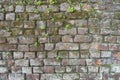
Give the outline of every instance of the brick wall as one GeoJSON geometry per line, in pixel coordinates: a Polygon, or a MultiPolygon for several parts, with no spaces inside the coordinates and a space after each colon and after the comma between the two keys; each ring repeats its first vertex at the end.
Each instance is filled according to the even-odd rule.
{"type": "Polygon", "coordinates": [[[25,0],[0,0],[0,80],[120,80],[120,22],[120,0],[55,0],[25,0]]]}

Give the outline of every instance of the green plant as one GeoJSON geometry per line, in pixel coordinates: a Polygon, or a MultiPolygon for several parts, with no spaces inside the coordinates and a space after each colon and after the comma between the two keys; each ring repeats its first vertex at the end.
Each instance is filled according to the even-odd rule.
{"type": "Polygon", "coordinates": [[[34,13],[37,14],[39,13],[39,10],[38,9],[34,9],[34,13]]]}
{"type": "Polygon", "coordinates": [[[47,33],[43,33],[42,36],[44,37],[48,37],[50,35],[47,33]]]}
{"type": "Polygon", "coordinates": [[[61,56],[59,56],[59,55],[54,58],[57,60],[61,60],[62,59],[61,56]]]}
{"type": "Polygon", "coordinates": [[[56,2],[56,0],[50,0],[50,4],[55,4],[56,2]]]}
{"type": "Polygon", "coordinates": [[[39,45],[40,44],[36,41],[34,44],[35,47],[38,47],[39,45]]]}
{"type": "Polygon", "coordinates": [[[40,1],[36,1],[33,3],[37,6],[41,5],[43,3],[40,1]]]}
{"type": "Polygon", "coordinates": [[[42,30],[45,30],[47,28],[44,26],[40,26],[38,27],[42,30]]]}
{"type": "Polygon", "coordinates": [[[74,7],[69,7],[67,11],[71,13],[73,13],[75,11],[74,7]]]}
{"type": "Polygon", "coordinates": [[[46,12],[49,13],[50,13],[51,9],[49,8],[47,8],[46,12]]]}
{"type": "Polygon", "coordinates": [[[4,8],[2,8],[1,11],[3,13],[5,13],[6,12],[4,8]]]}
{"type": "Polygon", "coordinates": [[[9,32],[10,31],[10,27],[8,26],[4,28],[7,29],[5,30],[9,32]]]}
{"type": "Polygon", "coordinates": [[[66,24],[65,27],[67,29],[71,29],[72,28],[70,24],[66,24]]]}

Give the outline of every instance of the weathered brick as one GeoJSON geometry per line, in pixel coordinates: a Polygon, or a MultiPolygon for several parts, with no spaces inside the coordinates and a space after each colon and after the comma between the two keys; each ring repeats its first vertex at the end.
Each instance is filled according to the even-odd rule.
{"type": "Polygon", "coordinates": [[[39,46],[31,45],[30,46],[30,51],[43,51],[44,49],[44,45],[42,44],[37,45],[39,46]]]}
{"type": "Polygon", "coordinates": [[[76,35],[74,39],[74,42],[91,42],[93,38],[91,37],[93,36],[87,36],[83,35],[85,36],[81,35],[76,35]]]}
{"type": "Polygon", "coordinates": [[[64,80],[62,78],[62,74],[41,74],[41,79],[39,80],[64,80]]]}
{"type": "Polygon", "coordinates": [[[67,10],[69,6],[69,4],[67,3],[64,3],[60,4],[60,11],[67,11],[67,10]]]}
{"type": "Polygon", "coordinates": [[[62,58],[68,58],[69,56],[69,52],[67,51],[60,51],[58,52],[58,56],[60,56],[62,58]]]}
{"type": "Polygon", "coordinates": [[[4,38],[0,38],[0,43],[5,43],[6,41],[6,39],[4,38]]]}
{"type": "Polygon", "coordinates": [[[46,73],[54,73],[54,66],[44,66],[43,71],[46,73]]]}
{"type": "Polygon", "coordinates": [[[9,37],[11,34],[11,32],[7,32],[6,30],[0,30],[0,36],[3,37],[9,37]]]}
{"type": "Polygon", "coordinates": [[[119,50],[119,45],[117,44],[109,44],[109,50],[119,50]]]}
{"type": "Polygon", "coordinates": [[[22,73],[31,74],[32,74],[32,67],[22,67],[22,73]]]}
{"type": "Polygon", "coordinates": [[[89,65],[94,65],[95,63],[96,62],[92,59],[86,59],[86,64],[89,65]]]}
{"type": "Polygon", "coordinates": [[[46,27],[46,22],[44,21],[37,21],[37,23],[36,23],[38,28],[40,28],[42,26],[46,27]]]}
{"type": "Polygon", "coordinates": [[[49,5],[50,10],[53,12],[58,12],[59,11],[59,7],[56,5],[49,5]]]}
{"type": "Polygon", "coordinates": [[[65,67],[61,66],[55,66],[55,72],[58,73],[64,73],[65,71],[65,67]]]}
{"type": "Polygon", "coordinates": [[[76,72],[87,72],[87,67],[80,66],[76,66],[76,72]]]}
{"type": "Polygon", "coordinates": [[[108,72],[110,72],[110,68],[108,67],[100,67],[100,72],[110,73],[108,72]]]}
{"type": "Polygon", "coordinates": [[[43,73],[43,67],[33,67],[33,73],[43,73]]]}
{"type": "Polygon", "coordinates": [[[60,61],[58,61],[55,59],[44,59],[44,65],[52,65],[50,66],[55,65],[60,65],[60,61]]]}
{"type": "Polygon", "coordinates": [[[4,14],[2,13],[0,13],[0,20],[4,20],[4,14]]]}
{"type": "Polygon", "coordinates": [[[83,50],[88,50],[90,48],[90,44],[88,43],[81,43],[80,45],[80,49],[83,50]]]}
{"type": "Polygon", "coordinates": [[[45,46],[45,50],[53,50],[54,48],[54,44],[50,43],[46,43],[45,46]]]}
{"type": "Polygon", "coordinates": [[[40,58],[46,58],[46,52],[37,52],[37,57],[40,58]]]}
{"type": "Polygon", "coordinates": [[[5,67],[0,67],[0,73],[7,73],[8,71],[9,70],[5,67]]]}
{"type": "Polygon", "coordinates": [[[79,51],[70,51],[69,54],[69,58],[79,58],[79,51]]]}
{"type": "Polygon", "coordinates": [[[88,66],[88,71],[91,72],[96,72],[97,74],[98,70],[98,66],[88,66]]]}
{"type": "Polygon", "coordinates": [[[7,13],[6,16],[6,20],[15,20],[15,13],[7,13]]]}
{"type": "Polygon", "coordinates": [[[101,57],[111,57],[112,53],[111,51],[101,51],[101,57]]]}
{"type": "Polygon", "coordinates": [[[9,74],[8,78],[9,76],[9,80],[24,80],[24,74],[16,74],[12,73],[10,74],[9,74]]]}
{"type": "Polygon", "coordinates": [[[116,66],[114,64],[111,68],[111,72],[119,73],[120,71],[120,66],[116,66]]]}
{"type": "Polygon", "coordinates": [[[66,66],[65,69],[66,67],[66,72],[75,72],[76,71],[76,67],[74,66],[66,66]]]}
{"type": "Polygon", "coordinates": [[[43,65],[43,61],[41,59],[35,58],[37,59],[30,59],[30,65],[33,66],[42,66],[43,65]]]}
{"type": "Polygon", "coordinates": [[[24,56],[26,59],[30,59],[35,58],[35,52],[25,52],[24,56]]]}
{"type": "Polygon", "coordinates": [[[35,28],[35,22],[33,21],[28,21],[24,22],[24,28],[35,28]]]}
{"type": "Polygon", "coordinates": [[[22,67],[18,66],[20,67],[16,66],[12,66],[11,68],[11,72],[16,74],[17,73],[22,73],[22,67]]]}
{"type": "Polygon", "coordinates": [[[64,75],[63,73],[63,80],[74,80],[79,79],[79,74],[75,73],[68,73],[70,74],[65,73],[64,75]]]}
{"type": "Polygon", "coordinates": [[[104,43],[100,43],[102,44],[98,44],[98,50],[108,50],[109,47],[108,44],[104,43]]]}
{"type": "Polygon", "coordinates": [[[9,12],[14,11],[14,6],[12,5],[4,5],[5,11],[9,12]]]}
{"type": "Polygon", "coordinates": [[[48,39],[45,37],[39,37],[38,40],[39,43],[44,43],[48,42],[48,39]]]}
{"type": "Polygon", "coordinates": [[[57,51],[51,51],[47,52],[47,58],[53,58],[57,57],[57,51]]]}
{"type": "Polygon", "coordinates": [[[45,5],[40,5],[42,6],[37,6],[37,8],[39,11],[40,12],[46,12],[47,8],[47,6],[45,5]]]}
{"type": "Polygon", "coordinates": [[[7,38],[8,43],[10,44],[14,44],[18,43],[18,39],[15,37],[9,37],[11,38],[7,38]]]}
{"type": "Polygon", "coordinates": [[[83,59],[63,59],[62,61],[62,65],[85,65],[85,60],[83,59]]]}
{"type": "Polygon", "coordinates": [[[27,74],[26,76],[26,80],[39,80],[40,76],[39,74],[27,74]]]}
{"type": "Polygon", "coordinates": [[[4,60],[0,60],[0,66],[5,66],[6,65],[6,61],[4,60]]]}
{"type": "Polygon", "coordinates": [[[117,37],[115,36],[106,36],[105,38],[105,42],[115,43],[117,41],[117,37]]]}
{"type": "Polygon", "coordinates": [[[27,45],[18,45],[18,51],[29,51],[29,46],[27,45]]]}
{"type": "Polygon", "coordinates": [[[67,30],[69,29],[63,29],[65,30],[59,29],[59,34],[62,35],[73,35],[77,34],[77,32],[76,28],[70,28],[72,29],[67,30]]]}
{"type": "Polygon", "coordinates": [[[75,43],[57,43],[56,45],[56,49],[59,50],[78,50],[79,49],[79,45],[75,43]]]}
{"type": "Polygon", "coordinates": [[[29,12],[34,12],[35,6],[27,5],[26,7],[26,11],[29,12]]]}
{"type": "Polygon", "coordinates": [[[8,74],[6,73],[7,74],[2,74],[0,75],[0,79],[4,80],[8,80],[8,74]]]}
{"type": "Polygon", "coordinates": [[[18,59],[20,60],[15,60],[15,66],[29,66],[29,61],[24,59],[18,59]]]}
{"type": "Polygon", "coordinates": [[[2,55],[3,59],[12,59],[13,55],[12,57],[12,52],[3,52],[2,55]]]}
{"type": "Polygon", "coordinates": [[[87,34],[88,32],[88,28],[78,28],[78,34],[87,34]]]}
{"type": "Polygon", "coordinates": [[[24,6],[18,5],[15,7],[15,12],[24,12],[24,6]]]}
{"type": "Polygon", "coordinates": [[[62,42],[73,42],[73,40],[72,36],[68,35],[66,35],[62,37],[62,42]]]}
{"type": "Polygon", "coordinates": [[[23,58],[23,52],[13,52],[13,55],[14,59],[19,59],[23,58]]]}
{"type": "MultiPolygon", "coordinates": [[[[41,16],[40,14],[29,13],[29,20],[39,20],[41,16]]],[[[33,27],[35,27],[34,25],[33,27]]],[[[28,27],[29,27],[29,26],[28,25],[28,27]]],[[[31,25],[31,27],[32,27],[32,26],[31,25]]]]}

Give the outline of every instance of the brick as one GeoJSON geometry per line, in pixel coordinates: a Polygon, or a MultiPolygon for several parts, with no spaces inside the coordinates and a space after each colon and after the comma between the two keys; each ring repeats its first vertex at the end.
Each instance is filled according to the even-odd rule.
{"type": "Polygon", "coordinates": [[[43,67],[33,67],[33,73],[43,73],[43,67]]]}
{"type": "Polygon", "coordinates": [[[39,43],[44,43],[48,42],[48,39],[45,37],[39,37],[38,40],[39,43]]]}
{"type": "Polygon", "coordinates": [[[50,10],[53,12],[58,12],[59,11],[59,7],[56,5],[49,5],[50,10]]]}
{"type": "Polygon", "coordinates": [[[25,52],[24,56],[26,59],[30,59],[35,58],[35,52],[25,52]]]}
{"type": "Polygon", "coordinates": [[[32,74],[32,68],[30,67],[22,67],[22,73],[28,74],[32,74]]]}
{"type": "Polygon", "coordinates": [[[8,43],[10,44],[14,44],[18,43],[18,39],[15,37],[9,37],[11,38],[7,38],[8,43]]]}
{"type": "MultiPolygon", "coordinates": [[[[39,20],[41,16],[40,14],[29,13],[29,20],[39,20]]],[[[33,27],[35,27],[34,25],[33,27]]],[[[28,27],[29,27],[29,26],[28,25],[28,27]]],[[[32,26],[31,25],[31,27],[32,27],[32,26]]]]}
{"type": "Polygon", "coordinates": [[[15,12],[24,12],[24,6],[18,5],[15,7],[15,12]]]}
{"type": "Polygon", "coordinates": [[[35,58],[37,59],[30,59],[30,65],[33,66],[43,66],[43,63],[41,59],[35,58]]]}
{"type": "Polygon", "coordinates": [[[117,39],[117,43],[120,43],[120,37],[118,35],[117,39]]]}
{"type": "Polygon", "coordinates": [[[87,67],[81,66],[76,66],[76,72],[87,72],[87,67]]]}
{"type": "Polygon", "coordinates": [[[89,65],[94,65],[95,63],[96,62],[92,59],[86,59],[86,64],[89,65]]]}
{"type": "Polygon", "coordinates": [[[55,66],[55,72],[58,73],[64,73],[65,71],[65,67],[61,66],[55,66]]]}
{"type": "Polygon", "coordinates": [[[108,67],[100,67],[100,72],[110,73],[108,72],[110,72],[110,68],[108,67]]]}
{"type": "Polygon", "coordinates": [[[64,3],[60,4],[60,11],[67,11],[67,10],[69,6],[69,4],[67,3],[64,3]]]}
{"type": "Polygon", "coordinates": [[[64,75],[63,73],[63,80],[74,80],[79,79],[79,74],[75,73],[68,73],[70,74],[65,73],[64,75]]]}
{"type": "Polygon", "coordinates": [[[117,37],[115,36],[106,36],[105,38],[105,42],[115,43],[117,41],[117,37]]]}
{"type": "Polygon", "coordinates": [[[47,8],[47,6],[45,5],[40,5],[42,6],[37,6],[37,8],[39,11],[40,12],[46,12],[47,8]]]}
{"type": "Polygon", "coordinates": [[[69,56],[69,52],[67,51],[60,51],[58,52],[58,56],[60,56],[62,58],[68,58],[69,56]]]}
{"type": "Polygon", "coordinates": [[[43,71],[46,73],[54,73],[54,67],[52,66],[44,66],[43,71]]]}
{"type": "Polygon", "coordinates": [[[15,20],[15,13],[7,13],[6,16],[6,20],[15,20]]]}
{"type": "Polygon", "coordinates": [[[41,79],[39,80],[64,80],[62,78],[62,74],[41,74],[41,79]]]}
{"type": "Polygon", "coordinates": [[[79,49],[79,45],[75,43],[57,43],[56,45],[56,49],[59,50],[78,50],[79,49]]]}
{"type": "Polygon", "coordinates": [[[96,66],[88,66],[88,71],[91,72],[96,72],[97,74],[98,70],[98,67],[96,66]]]}
{"type": "Polygon", "coordinates": [[[4,60],[0,60],[0,66],[5,66],[6,65],[6,61],[4,60]]]}
{"type": "Polygon", "coordinates": [[[20,60],[15,60],[15,66],[29,66],[29,61],[24,59],[18,59],[20,60]]]}
{"type": "Polygon", "coordinates": [[[0,73],[7,73],[8,71],[9,70],[5,67],[0,67],[0,73]]]}
{"type": "Polygon", "coordinates": [[[93,58],[100,58],[100,52],[97,50],[90,50],[90,57],[93,58]]]}
{"type": "Polygon", "coordinates": [[[119,50],[119,45],[117,44],[109,44],[109,50],[119,50]]]}
{"type": "Polygon", "coordinates": [[[4,20],[4,14],[2,13],[0,13],[0,20],[4,20]]]}
{"type": "Polygon", "coordinates": [[[6,38],[0,38],[0,43],[6,43],[6,38]]]}
{"type": "Polygon", "coordinates": [[[81,43],[80,45],[80,49],[83,50],[88,50],[90,48],[90,44],[88,43],[81,43]]]}
{"type": "Polygon", "coordinates": [[[18,51],[29,51],[29,46],[27,45],[18,45],[18,51]]]}
{"type": "Polygon", "coordinates": [[[50,65],[48,66],[56,65],[60,65],[60,62],[54,59],[44,59],[44,65],[50,65]]]}
{"type": "Polygon", "coordinates": [[[37,57],[40,58],[46,58],[46,52],[37,52],[37,57]]]}
{"type": "Polygon", "coordinates": [[[87,36],[83,35],[85,36],[81,35],[76,35],[74,39],[74,42],[91,42],[93,38],[91,36],[87,36]]]}
{"type": "Polygon", "coordinates": [[[47,58],[53,58],[57,57],[57,51],[51,51],[47,52],[47,58]]]}
{"type": "Polygon", "coordinates": [[[78,28],[78,34],[87,34],[88,32],[88,28],[78,28]]]}
{"type": "Polygon", "coordinates": [[[35,28],[35,22],[33,21],[25,21],[24,24],[24,28],[35,28]]]}
{"type": "Polygon", "coordinates": [[[54,44],[50,43],[46,43],[45,46],[45,50],[53,50],[54,48],[54,44]]]}
{"type": "Polygon", "coordinates": [[[4,80],[8,80],[8,77],[7,72],[5,75],[4,73],[0,75],[0,79],[4,80]]]}
{"type": "Polygon", "coordinates": [[[120,66],[112,66],[111,68],[111,72],[118,73],[120,73],[120,66]]]}
{"type": "Polygon", "coordinates": [[[23,21],[12,21],[11,24],[13,26],[16,28],[23,28],[23,21]]]}
{"type": "Polygon", "coordinates": [[[62,61],[62,65],[85,65],[85,60],[83,59],[63,59],[62,61]]]}
{"type": "Polygon", "coordinates": [[[11,34],[11,32],[7,32],[6,30],[0,30],[0,36],[3,37],[9,37],[11,34]]]}
{"type": "Polygon", "coordinates": [[[38,28],[42,26],[45,26],[46,28],[46,22],[44,21],[37,21],[37,23],[36,23],[38,28]]]}
{"type": "Polygon", "coordinates": [[[24,74],[16,74],[10,73],[12,74],[9,74],[8,78],[9,76],[9,80],[24,80],[24,74]]]}
{"type": "Polygon", "coordinates": [[[23,52],[13,52],[13,55],[14,59],[22,59],[23,57],[23,52]]]}
{"type": "Polygon", "coordinates": [[[39,46],[30,45],[30,51],[43,51],[44,49],[44,45],[42,44],[37,45],[39,46]]]}
{"type": "Polygon", "coordinates": [[[79,58],[79,51],[70,51],[69,54],[69,58],[79,58]]]}
{"type": "Polygon", "coordinates": [[[66,72],[70,72],[68,73],[72,72],[75,72],[76,71],[76,67],[74,66],[66,66],[66,72]]]}
{"type": "Polygon", "coordinates": [[[4,5],[5,11],[9,12],[14,11],[14,6],[12,5],[4,5]]]}
{"type": "MultiPolygon", "coordinates": [[[[87,25],[87,20],[75,20],[75,26],[79,27],[83,26],[86,27],[87,25]]],[[[87,29],[85,28],[78,28],[78,34],[79,34],[81,30],[79,29],[84,29],[85,32],[82,33],[86,33],[87,31],[87,29]]]]}
{"type": "Polygon", "coordinates": [[[77,34],[77,32],[76,28],[73,28],[69,29],[63,29],[65,30],[59,29],[59,34],[62,35],[73,35],[77,34]]]}
{"type": "Polygon", "coordinates": [[[101,51],[101,57],[111,57],[112,53],[111,51],[101,51]]]}
{"type": "Polygon", "coordinates": [[[109,35],[112,31],[108,29],[101,29],[101,32],[99,32],[103,35],[109,35]]]}
{"type": "Polygon", "coordinates": [[[18,66],[20,67],[16,66],[12,66],[11,68],[11,72],[14,73],[22,73],[22,67],[18,66]]]}
{"type": "Polygon", "coordinates": [[[13,58],[12,53],[13,52],[3,52],[2,55],[3,59],[12,59],[13,58]]]}
{"type": "Polygon", "coordinates": [[[27,74],[26,76],[26,80],[39,80],[40,76],[39,74],[27,74]]]}
{"type": "Polygon", "coordinates": [[[104,43],[102,43],[98,45],[98,50],[108,50],[109,47],[108,44],[104,43]]]}
{"type": "Polygon", "coordinates": [[[35,6],[27,5],[26,7],[26,11],[29,12],[34,12],[35,6]]]}
{"type": "Polygon", "coordinates": [[[62,42],[73,42],[73,40],[72,36],[68,35],[66,35],[62,37],[62,42]]]}

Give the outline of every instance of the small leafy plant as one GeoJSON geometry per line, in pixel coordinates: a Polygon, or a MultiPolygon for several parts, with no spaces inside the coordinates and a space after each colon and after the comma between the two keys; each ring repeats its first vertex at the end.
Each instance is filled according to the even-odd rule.
{"type": "Polygon", "coordinates": [[[39,6],[43,3],[40,1],[36,1],[33,3],[37,6],[39,6]]]}
{"type": "Polygon", "coordinates": [[[35,47],[38,47],[39,45],[38,41],[37,43],[36,41],[34,44],[35,47]]]}
{"type": "Polygon", "coordinates": [[[59,55],[54,58],[57,60],[61,60],[61,55],[60,57],[59,55]]]}
{"type": "Polygon", "coordinates": [[[73,13],[75,11],[74,7],[69,7],[67,11],[71,13],[73,13]]]}
{"type": "Polygon", "coordinates": [[[50,0],[50,4],[55,4],[56,2],[56,0],[50,0]]]}
{"type": "Polygon", "coordinates": [[[47,28],[44,26],[40,26],[38,27],[42,30],[45,30],[47,28]]]}
{"type": "Polygon", "coordinates": [[[38,9],[34,9],[34,13],[37,14],[39,13],[38,9]]]}
{"type": "Polygon", "coordinates": [[[2,8],[1,11],[3,13],[5,13],[6,12],[4,8],[2,8]]]}
{"type": "Polygon", "coordinates": [[[67,29],[71,29],[72,28],[70,24],[66,24],[65,27],[67,29]]]}

